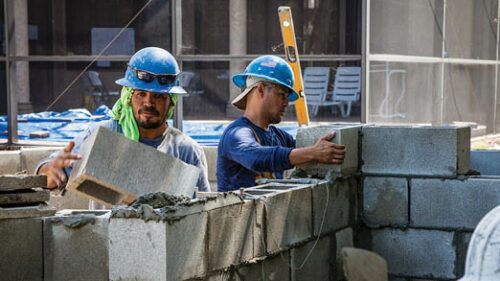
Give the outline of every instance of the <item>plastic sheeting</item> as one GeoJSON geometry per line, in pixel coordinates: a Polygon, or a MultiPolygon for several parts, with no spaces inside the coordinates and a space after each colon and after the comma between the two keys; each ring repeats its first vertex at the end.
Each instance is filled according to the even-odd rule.
{"type": "MultiPolygon", "coordinates": [[[[18,140],[41,140],[63,142],[67,142],[71,140],[84,130],[89,124],[110,119],[110,110],[107,106],[102,105],[91,114],[87,109],[71,109],[60,113],[51,111],[18,115],[18,140]],[[48,131],[50,134],[48,138],[30,138],[29,134],[36,131],[48,131]]],[[[205,122],[189,121],[183,120],[183,131],[203,146],[217,146],[220,138],[228,124],[227,122],[205,122]]],[[[7,139],[7,116],[0,116],[0,139],[7,139]]],[[[281,125],[280,127],[295,137],[298,127],[298,125],[281,125]]],[[[169,124],[172,125],[172,120],[168,120],[169,124]]]]}

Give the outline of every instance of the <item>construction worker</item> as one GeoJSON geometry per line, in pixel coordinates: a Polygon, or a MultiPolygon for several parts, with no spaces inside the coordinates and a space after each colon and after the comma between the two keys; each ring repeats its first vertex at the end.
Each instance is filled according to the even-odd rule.
{"type": "Polygon", "coordinates": [[[37,174],[46,174],[48,179],[47,187],[52,189],[58,187],[64,186],[71,172],[73,162],[82,158],[78,153],[81,144],[98,126],[102,126],[122,134],[131,139],[153,147],[160,151],[171,155],[187,163],[201,168],[197,185],[200,191],[210,191],[208,178],[206,157],[201,147],[192,139],[175,128],[167,125],[166,120],[172,117],[174,108],[179,95],[187,95],[186,91],[179,85],[178,76],[180,72],[177,62],[169,52],[163,49],[154,47],[148,47],[137,52],[131,57],[124,77],[115,82],[122,87],[121,96],[112,109],[112,115],[113,119],[101,122],[91,127],[72,141],[62,152],[53,154],[50,158],[42,161],[36,171],[37,174]]]}
{"type": "Polygon", "coordinates": [[[217,177],[218,191],[225,192],[255,185],[255,180],[261,178],[283,178],[283,172],[298,165],[315,161],[325,163],[341,164],[344,158],[345,146],[333,144],[330,140],[334,137],[334,133],[324,136],[313,146],[301,148],[295,148],[295,141],[293,137],[284,131],[271,125],[279,123],[289,103],[298,99],[298,95],[293,88],[294,82],[294,75],[290,66],[282,59],[276,56],[268,55],[256,58],[248,65],[243,73],[232,77],[233,83],[243,91],[231,103],[239,109],[244,110],[244,115],[228,126],[221,137],[218,148],[217,169],[217,177]]]}

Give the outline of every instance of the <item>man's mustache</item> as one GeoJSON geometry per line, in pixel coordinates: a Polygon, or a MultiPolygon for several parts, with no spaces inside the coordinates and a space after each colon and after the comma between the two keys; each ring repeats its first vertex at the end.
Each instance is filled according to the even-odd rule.
{"type": "Polygon", "coordinates": [[[143,111],[147,112],[157,115],[161,114],[157,111],[155,107],[150,107],[144,106],[140,108],[138,112],[140,115],[143,111]]]}

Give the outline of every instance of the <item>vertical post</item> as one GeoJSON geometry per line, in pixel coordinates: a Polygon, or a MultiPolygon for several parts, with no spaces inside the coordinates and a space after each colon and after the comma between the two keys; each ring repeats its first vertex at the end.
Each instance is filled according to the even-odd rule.
{"type": "MultiPolygon", "coordinates": [[[[497,27],[496,54],[495,75],[494,96],[493,109],[493,128],[492,132],[495,133],[497,132],[497,116],[498,104],[497,106],[498,98],[498,66],[499,68],[498,62],[499,54],[498,56],[499,48],[499,37],[498,35],[500,31],[500,24],[498,20],[500,17],[500,3],[498,3],[497,4],[497,27]]],[[[496,1],[500,2],[500,0],[496,1]]]]}
{"type": "MultiPolygon", "coordinates": [[[[29,56],[28,25],[28,4],[27,0],[14,0],[16,1],[11,1],[9,9],[12,9],[12,16],[10,20],[13,25],[10,26],[10,31],[14,39],[9,42],[12,55],[17,56],[29,56]]],[[[11,63],[11,79],[14,81],[11,84],[12,92],[16,93],[18,106],[18,110],[20,114],[29,113],[33,112],[33,108],[30,99],[29,74],[29,61],[16,61],[11,63]]]]}
{"type": "Polygon", "coordinates": [[[367,123],[368,119],[368,107],[369,81],[369,62],[368,58],[369,48],[369,14],[370,0],[362,1],[362,55],[361,66],[362,70],[361,99],[361,123],[367,123]]]}
{"type": "Polygon", "coordinates": [[[441,81],[440,102],[439,123],[439,124],[443,124],[444,120],[444,82],[445,84],[444,78],[445,66],[444,57],[445,59],[446,46],[445,42],[446,38],[446,17],[447,1],[443,0],[443,15],[442,42],[441,63],[441,81]]]}
{"type": "MultiPolygon", "coordinates": [[[[229,51],[230,55],[243,55],[247,53],[247,0],[231,0],[229,3],[229,51]]],[[[229,63],[229,99],[226,108],[226,117],[238,117],[242,114],[237,109],[232,106],[231,101],[240,94],[240,90],[232,85],[232,81],[231,77],[236,74],[242,73],[245,69],[246,63],[244,60],[231,60],[229,63]]]]}
{"type": "Polygon", "coordinates": [[[5,60],[6,74],[6,87],[7,97],[8,119],[8,143],[9,145],[17,142],[18,137],[17,130],[17,101],[16,96],[13,92],[11,88],[10,73],[10,54],[9,41],[10,37],[9,30],[9,5],[8,0],[4,0],[4,34],[6,58],[5,60]]]}
{"type": "MultiPolygon", "coordinates": [[[[171,0],[172,28],[172,52],[177,59],[181,54],[182,50],[182,4],[181,0],[171,0]]],[[[174,112],[174,127],[182,131],[183,129],[182,123],[183,119],[183,97],[180,95],[174,112]]],[[[182,60],[178,61],[181,71],[183,70],[182,64],[182,60]]],[[[183,79],[179,78],[181,84],[182,86],[182,80],[183,79]]]]}
{"type": "Polygon", "coordinates": [[[341,54],[345,54],[346,50],[346,21],[347,13],[346,4],[346,0],[339,0],[338,5],[338,14],[339,18],[338,23],[338,53],[341,54]]]}

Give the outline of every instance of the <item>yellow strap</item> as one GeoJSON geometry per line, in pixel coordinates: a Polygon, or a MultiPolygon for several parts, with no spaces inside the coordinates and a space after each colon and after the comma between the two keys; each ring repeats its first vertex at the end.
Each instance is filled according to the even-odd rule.
{"type": "MultiPolygon", "coordinates": [[[[255,172],[256,176],[256,180],[264,178],[271,179],[276,179],[276,177],[274,173],[272,172],[262,172],[264,173],[255,172]]],[[[253,128],[249,126],[249,127],[252,131],[255,137],[256,141],[260,144],[261,144],[261,142],[257,134],[253,128]]]]}

